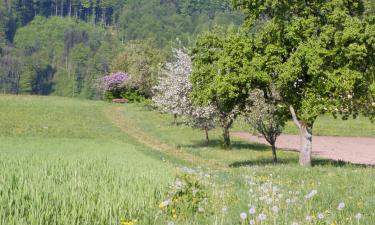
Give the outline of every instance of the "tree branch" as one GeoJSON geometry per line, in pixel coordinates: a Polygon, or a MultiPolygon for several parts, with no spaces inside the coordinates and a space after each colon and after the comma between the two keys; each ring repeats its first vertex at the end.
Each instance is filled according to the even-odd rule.
{"type": "Polygon", "coordinates": [[[301,123],[299,122],[297,117],[293,106],[291,104],[289,107],[290,113],[291,111],[293,121],[300,130],[301,128],[301,123]]]}

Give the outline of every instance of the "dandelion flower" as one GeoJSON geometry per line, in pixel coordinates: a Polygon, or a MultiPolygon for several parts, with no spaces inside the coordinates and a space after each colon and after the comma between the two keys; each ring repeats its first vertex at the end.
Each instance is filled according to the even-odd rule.
{"type": "Polygon", "coordinates": [[[173,221],[170,221],[166,224],[169,225],[175,225],[173,221]]]}
{"type": "Polygon", "coordinates": [[[246,220],[247,216],[248,215],[244,212],[243,211],[240,215],[240,217],[242,220],[246,220]]]}
{"type": "Polygon", "coordinates": [[[362,214],[361,213],[357,213],[355,216],[356,219],[358,220],[362,219],[362,214]]]}
{"type": "Polygon", "coordinates": [[[256,212],[256,211],[255,207],[251,207],[249,210],[249,214],[255,214],[256,212]]]}
{"type": "Polygon", "coordinates": [[[249,223],[251,225],[255,225],[255,220],[250,220],[249,223]]]}
{"type": "Polygon", "coordinates": [[[318,213],[318,218],[320,219],[324,219],[324,217],[325,217],[323,213],[318,213]]]}
{"type": "Polygon", "coordinates": [[[266,214],[262,213],[258,215],[258,219],[261,221],[267,220],[265,219],[267,218],[266,214]]]}
{"type": "Polygon", "coordinates": [[[343,202],[339,203],[339,204],[337,208],[339,210],[343,210],[345,208],[345,204],[346,203],[343,202]]]}

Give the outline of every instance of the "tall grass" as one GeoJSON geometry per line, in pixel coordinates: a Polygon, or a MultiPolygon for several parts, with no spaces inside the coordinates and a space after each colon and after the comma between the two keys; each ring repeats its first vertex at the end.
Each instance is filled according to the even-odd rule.
{"type": "Polygon", "coordinates": [[[59,98],[21,97],[1,96],[0,101],[1,114],[0,161],[0,224],[119,224],[121,218],[132,219],[138,218],[142,224],[150,224],[156,214],[157,206],[166,192],[168,187],[174,176],[174,169],[170,164],[162,162],[157,156],[144,154],[148,149],[135,143],[125,135],[119,135],[118,130],[105,120],[100,109],[107,104],[59,98]]]}

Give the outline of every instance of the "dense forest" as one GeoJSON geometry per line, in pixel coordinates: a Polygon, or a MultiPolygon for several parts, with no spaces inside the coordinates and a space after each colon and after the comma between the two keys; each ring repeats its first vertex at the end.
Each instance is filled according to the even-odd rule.
{"type": "Polygon", "coordinates": [[[231,0],[57,0],[2,0],[0,4],[0,89],[2,93],[53,95],[92,98],[101,98],[101,93],[98,79],[112,71],[125,70],[142,83],[137,86],[145,93],[149,95],[149,88],[156,79],[161,66],[169,58],[171,47],[180,46],[193,46],[198,34],[211,29],[217,25],[228,27],[236,27],[242,22],[243,16],[231,8],[231,0]]]}

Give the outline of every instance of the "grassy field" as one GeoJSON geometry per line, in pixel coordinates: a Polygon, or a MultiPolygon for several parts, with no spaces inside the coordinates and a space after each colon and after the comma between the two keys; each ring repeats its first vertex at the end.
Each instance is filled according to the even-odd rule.
{"type": "MultiPolygon", "coordinates": [[[[232,151],[220,150],[220,130],[210,131],[211,143],[205,146],[202,132],[180,125],[175,127],[170,116],[151,111],[142,106],[129,104],[122,106],[98,102],[52,97],[0,96],[0,224],[166,224],[172,221],[176,224],[249,224],[253,219],[256,224],[361,224],[372,225],[375,220],[375,184],[375,168],[335,163],[317,158],[312,169],[302,169],[297,164],[297,155],[292,152],[279,152],[280,164],[274,166],[270,160],[271,156],[269,147],[234,140],[232,151]],[[247,213],[246,219],[239,218],[242,211],[247,213]],[[346,207],[338,209],[339,203],[344,203],[346,207]],[[255,214],[248,212],[254,206],[255,214]],[[355,218],[358,213],[363,216],[359,219],[355,218]]],[[[322,130],[332,131],[334,125],[327,122],[321,122],[322,130]]],[[[353,126],[350,131],[359,135],[365,128],[353,126]]],[[[365,127],[371,128],[372,124],[362,121],[365,127]]]]}
{"type": "Polygon", "coordinates": [[[174,167],[167,163],[163,163],[157,155],[143,146],[133,141],[106,120],[101,111],[107,104],[96,102],[92,102],[60,98],[0,96],[0,224],[119,224],[120,218],[142,218],[145,224],[152,223],[156,214],[157,206],[174,177],[174,167]]]}
{"type": "MultiPolygon", "coordinates": [[[[334,117],[329,115],[325,115],[318,118],[315,123],[313,131],[314,135],[321,136],[339,136],[370,137],[375,137],[375,123],[372,123],[368,118],[361,116],[357,117],[356,119],[350,118],[346,120],[342,120],[341,117],[334,118],[334,117]]],[[[298,134],[299,132],[295,125],[292,121],[288,121],[286,125],[283,133],[288,134],[298,134]]],[[[250,129],[241,119],[236,122],[234,129],[236,131],[245,131],[250,129]]]]}

